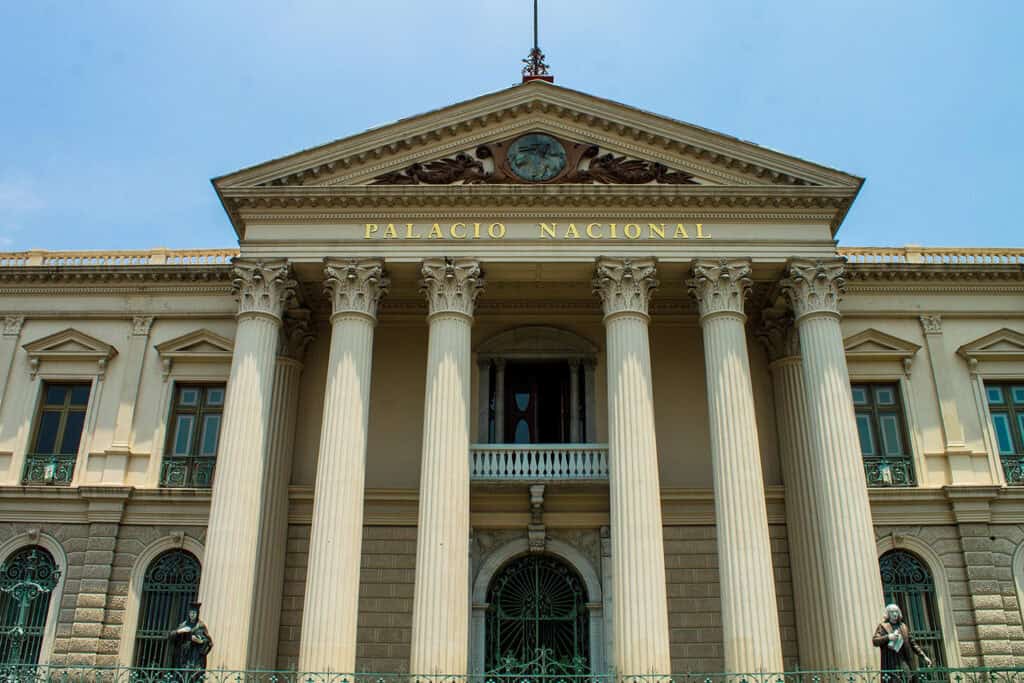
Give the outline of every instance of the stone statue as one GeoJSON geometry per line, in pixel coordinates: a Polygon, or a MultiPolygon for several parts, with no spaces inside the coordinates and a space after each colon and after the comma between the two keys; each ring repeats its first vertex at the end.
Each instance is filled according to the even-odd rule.
{"type": "Polygon", "coordinates": [[[917,663],[914,654],[923,659],[926,667],[932,667],[932,661],[913,638],[907,624],[903,619],[901,609],[895,604],[886,605],[886,616],[877,628],[873,638],[873,644],[880,649],[881,671],[886,672],[898,672],[902,674],[910,674],[910,680],[916,680],[917,663]]]}
{"type": "Polygon", "coordinates": [[[212,650],[213,644],[205,623],[199,620],[200,603],[194,602],[189,605],[186,620],[180,624],[178,628],[168,634],[171,646],[172,662],[171,666],[175,668],[193,670],[205,670],[208,653],[212,650]]]}

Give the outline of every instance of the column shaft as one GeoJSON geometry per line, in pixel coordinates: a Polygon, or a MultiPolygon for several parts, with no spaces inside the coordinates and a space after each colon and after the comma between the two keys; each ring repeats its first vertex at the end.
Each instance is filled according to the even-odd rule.
{"type": "Polygon", "coordinates": [[[581,361],[578,359],[572,359],[569,363],[569,379],[570,385],[569,398],[570,430],[569,439],[571,443],[581,443],[580,397],[579,386],[581,361]]]}
{"type": "Polygon", "coordinates": [[[742,261],[696,262],[690,286],[699,303],[703,333],[715,499],[716,536],[719,565],[725,666],[727,672],[783,672],[782,654],[761,459],[742,305],[750,287],[749,263],[742,261]]]}
{"type": "Polygon", "coordinates": [[[478,264],[470,259],[431,259],[422,264],[423,287],[430,309],[418,524],[410,667],[411,674],[466,674],[468,665],[469,613],[469,450],[471,407],[471,324],[475,299],[484,286],[478,264]]]}
{"type": "Polygon", "coordinates": [[[323,411],[301,637],[299,667],[300,671],[333,671],[348,673],[355,671],[359,588],[363,526],[366,451],[373,339],[377,303],[389,285],[378,260],[338,262],[328,260],[325,269],[327,288],[333,297],[332,333],[323,411]]]}
{"type": "Polygon", "coordinates": [[[666,674],[671,672],[664,549],[647,312],[648,297],[657,284],[653,259],[633,260],[599,259],[593,286],[604,303],[607,353],[611,540],[612,552],[612,606],[615,671],[621,675],[666,674]]]}
{"type": "Polygon", "coordinates": [[[204,619],[217,638],[217,647],[209,654],[209,668],[245,669],[252,665],[256,581],[261,523],[264,505],[264,484],[267,473],[268,435],[278,339],[284,305],[293,295],[295,282],[288,278],[289,267],[284,262],[267,263],[236,260],[236,283],[240,304],[230,376],[227,389],[210,510],[200,591],[204,619]]]}
{"type": "Polygon", "coordinates": [[[790,278],[782,285],[792,302],[799,331],[806,399],[811,422],[814,451],[810,469],[815,513],[820,523],[815,541],[818,565],[823,573],[831,624],[832,648],[828,655],[830,668],[859,669],[877,666],[877,651],[865,635],[872,632],[883,604],[883,597],[871,513],[856,426],[838,312],[838,302],[842,284],[842,264],[838,262],[807,262],[794,260],[790,266],[790,278]]]}

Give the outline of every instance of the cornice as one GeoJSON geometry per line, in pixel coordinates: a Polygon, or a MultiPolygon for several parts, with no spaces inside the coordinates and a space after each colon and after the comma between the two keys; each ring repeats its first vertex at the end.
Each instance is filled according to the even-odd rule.
{"type": "Polygon", "coordinates": [[[231,265],[185,266],[181,265],[147,266],[101,266],[31,267],[0,268],[0,294],[70,294],[111,294],[144,293],[204,295],[231,294],[231,265]]]}
{"type": "Polygon", "coordinates": [[[1024,265],[952,264],[850,264],[846,265],[847,294],[887,292],[948,294],[952,293],[1019,294],[1024,293],[1024,265]]]}

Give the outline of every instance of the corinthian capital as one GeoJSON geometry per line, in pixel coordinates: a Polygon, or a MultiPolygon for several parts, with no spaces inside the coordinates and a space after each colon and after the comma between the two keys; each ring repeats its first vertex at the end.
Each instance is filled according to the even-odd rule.
{"type": "Polygon", "coordinates": [[[287,261],[283,260],[264,261],[260,260],[235,259],[233,263],[234,267],[233,291],[239,304],[238,316],[250,314],[266,315],[280,320],[284,310],[295,298],[297,283],[291,276],[291,268],[287,261]]]}
{"type": "Polygon", "coordinates": [[[845,263],[843,259],[818,260],[794,259],[789,262],[789,277],[781,281],[780,288],[790,302],[796,321],[807,315],[823,313],[838,315],[839,311],[838,306],[845,285],[844,270],[845,263]]]}
{"type": "Polygon", "coordinates": [[[687,282],[688,290],[697,300],[701,319],[713,314],[726,313],[744,316],[744,300],[749,296],[752,283],[750,261],[738,259],[721,259],[716,261],[708,260],[695,262],[693,266],[693,278],[687,282]]]}
{"type": "Polygon", "coordinates": [[[774,361],[789,357],[796,357],[801,355],[798,329],[794,323],[793,315],[787,311],[765,310],[761,314],[759,323],[754,330],[754,334],[762,344],[768,353],[769,360],[774,361]]]}
{"type": "Polygon", "coordinates": [[[478,261],[471,258],[455,258],[446,257],[426,259],[422,262],[420,288],[427,300],[430,315],[442,313],[453,313],[472,317],[476,299],[484,289],[485,281],[478,261]]]}
{"type": "Polygon", "coordinates": [[[333,314],[348,313],[362,314],[375,320],[380,300],[389,290],[390,282],[383,269],[383,261],[379,259],[350,259],[346,260],[326,258],[324,262],[324,292],[331,300],[333,314]]]}
{"type": "Polygon", "coordinates": [[[600,297],[606,317],[619,313],[629,312],[647,315],[650,297],[659,285],[656,275],[656,262],[654,258],[624,259],[601,257],[597,260],[592,285],[593,291],[600,297]]]}
{"type": "Polygon", "coordinates": [[[306,308],[288,310],[284,316],[279,338],[278,352],[279,356],[301,362],[304,358],[306,349],[316,336],[311,311],[306,308]]]}

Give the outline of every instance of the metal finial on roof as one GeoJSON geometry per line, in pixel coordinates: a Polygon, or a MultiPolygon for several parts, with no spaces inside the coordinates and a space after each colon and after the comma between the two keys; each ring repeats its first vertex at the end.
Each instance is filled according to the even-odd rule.
{"type": "Polygon", "coordinates": [[[545,56],[539,47],[538,34],[538,0],[534,0],[533,17],[533,46],[527,58],[523,60],[524,66],[522,70],[523,82],[534,80],[543,80],[547,82],[554,82],[554,77],[548,72],[548,65],[544,62],[545,56]]]}

